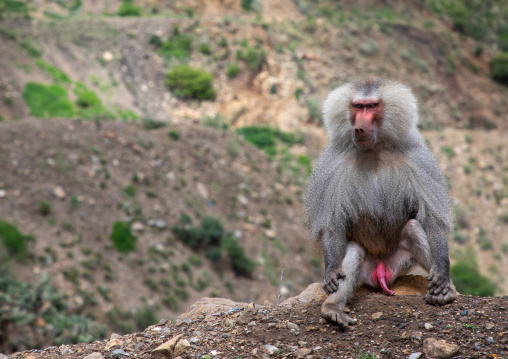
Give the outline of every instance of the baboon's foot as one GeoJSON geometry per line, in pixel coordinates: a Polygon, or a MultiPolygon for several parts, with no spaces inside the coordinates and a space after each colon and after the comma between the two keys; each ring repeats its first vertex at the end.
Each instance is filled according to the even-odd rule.
{"type": "Polygon", "coordinates": [[[357,320],[347,315],[344,311],[343,306],[336,303],[328,303],[324,302],[321,308],[322,317],[331,322],[337,323],[340,327],[344,328],[357,323],[357,320]]]}
{"type": "Polygon", "coordinates": [[[448,277],[446,278],[442,278],[444,277],[431,272],[428,278],[430,282],[428,287],[429,291],[425,299],[429,304],[438,305],[443,305],[450,302],[454,301],[457,295],[455,288],[448,277]]]}

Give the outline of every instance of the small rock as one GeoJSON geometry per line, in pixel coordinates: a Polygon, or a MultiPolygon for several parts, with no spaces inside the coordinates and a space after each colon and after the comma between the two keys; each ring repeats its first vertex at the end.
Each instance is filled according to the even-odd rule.
{"type": "Polygon", "coordinates": [[[433,326],[433,325],[429,323],[425,323],[424,326],[426,330],[431,331],[432,331],[434,327],[433,326]]]}
{"type": "Polygon", "coordinates": [[[493,329],[495,325],[492,323],[487,323],[486,325],[486,329],[489,330],[493,329]]]}
{"type": "Polygon", "coordinates": [[[65,356],[69,355],[73,353],[73,351],[70,346],[66,345],[61,345],[59,349],[61,354],[64,356],[65,356]]]}
{"type": "Polygon", "coordinates": [[[9,358],[5,355],[1,353],[0,354],[0,359],[7,359],[9,358]]]}
{"type": "Polygon", "coordinates": [[[327,322],[327,320],[323,318],[320,318],[318,321],[319,324],[326,324],[327,322]]]}
{"type": "Polygon", "coordinates": [[[174,351],[174,355],[178,356],[184,353],[185,353],[186,349],[190,346],[190,343],[185,339],[181,339],[183,340],[179,340],[176,345],[174,351]]]}
{"type": "Polygon", "coordinates": [[[110,51],[105,51],[102,55],[102,59],[106,62],[112,61],[114,58],[114,56],[112,52],[110,51]]]}
{"type": "Polygon", "coordinates": [[[461,313],[462,316],[466,316],[468,313],[468,311],[467,310],[463,310],[461,313]]]}
{"type": "Polygon", "coordinates": [[[252,326],[250,327],[255,326],[257,325],[256,321],[252,321],[248,323],[248,326],[252,326]]]}
{"type": "Polygon", "coordinates": [[[117,339],[122,339],[122,336],[116,333],[112,333],[110,337],[110,340],[117,339]]]}
{"type": "Polygon", "coordinates": [[[52,195],[61,200],[63,200],[66,198],[66,194],[62,187],[58,186],[52,190],[52,195]]]}
{"type": "Polygon", "coordinates": [[[276,231],[272,229],[268,229],[266,230],[265,230],[264,234],[267,238],[271,239],[275,239],[276,237],[276,231]]]}
{"type": "Polygon", "coordinates": [[[249,203],[248,199],[243,195],[242,194],[238,194],[236,198],[237,198],[238,201],[242,206],[247,207],[249,203]]]}
{"type": "Polygon", "coordinates": [[[183,336],[183,334],[179,334],[166,342],[160,345],[152,351],[152,355],[153,354],[157,357],[165,357],[169,358],[173,357],[173,353],[177,344],[183,336]]]}
{"type": "Polygon", "coordinates": [[[130,354],[125,352],[123,349],[117,349],[112,352],[113,357],[114,356],[120,356],[118,355],[130,356],[130,354]]]}
{"type": "Polygon", "coordinates": [[[438,358],[449,358],[458,353],[460,348],[459,346],[454,344],[448,343],[444,340],[438,340],[434,338],[426,338],[423,343],[423,352],[427,357],[438,358]]]}
{"type": "Polygon", "coordinates": [[[381,312],[377,312],[373,314],[372,313],[372,318],[373,320],[377,320],[381,318],[383,315],[383,313],[381,312]]]}
{"type": "Polygon", "coordinates": [[[135,232],[143,232],[145,230],[145,226],[140,222],[135,222],[131,225],[131,229],[135,232]]]}
{"type": "Polygon", "coordinates": [[[153,219],[148,221],[148,225],[155,228],[159,230],[163,230],[166,228],[166,224],[164,220],[160,219],[153,219]]]}
{"type": "Polygon", "coordinates": [[[276,347],[271,345],[266,345],[264,346],[266,353],[270,354],[268,355],[273,355],[279,351],[279,348],[276,347]]]}
{"type": "Polygon", "coordinates": [[[105,350],[109,350],[114,347],[121,346],[123,345],[123,341],[119,339],[113,339],[109,341],[108,342],[105,347],[105,350]]]}
{"type": "Polygon", "coordinates": [[[422,358],[420,357],[424,354],[420,352],[415,352],[417,353],[412,353],[409,357],[408,359],[417,359],[422,358]]]}
{"type": "Polygon", "coordinates": [[[494,343],[494,339],[492,337],[488,337],[487,340],[489,343],[493,344],[494,343]]]}
{"type": "MultiPolygon", "coordinates": [[[[92,353],[84,357],[83,359],[104,359],[104,358],[100,352],[95,352],[93,353],[92,353]]],[[[1,356],[0,359],[2,359],[1,356]]]]}
{"type": "Polygon", "coordinates": [[[248,308],[237,318],[236,322],[239,324],[247,324],[251,322],[254,318],[254,317],[257,313],[257,309],[253,308],[248,308]]]}
{"type": "Polygon", "coordinates": [[[292,354],[298,358],[304,358],[311,353],[312,350],[307,348],[299,348],[292,354]]]}
{"type": "Polygon", "coordinates": [[[291,322],[287,322],[286,325],[287,329],[293,330],[295,331],[299,331],[299,326],[296,324],[291,322]]]}
{"type": "Polygon", "coordinates": [[[200,343],[200,339],[197,337],[193,337],[189,339],[190,343],[195,344],[196,344],[200,343]]]}
{"type": "Polygon", "coordinates": [[[197,188],[198,193],[205,199],[208,199],[208,192],[206,188],[202,183],[198,182],[196,186],[197,188]]]}
{"type": "Polygon", "coordinates": [[[0,189],[0,198],[2,198],[6,197],[6,191],[4,189],[0,189]]]}

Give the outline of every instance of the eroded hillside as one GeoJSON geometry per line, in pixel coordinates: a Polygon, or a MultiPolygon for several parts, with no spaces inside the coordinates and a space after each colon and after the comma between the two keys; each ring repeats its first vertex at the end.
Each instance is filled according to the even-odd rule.
{"type": "MultiPolygon", "coordinates": [[[[0,119],[0,163],[4,171],[0,180],[0,219],[15,225],[24,234],[33,236],[25,261],[12,260],[8,269],[20,279],[36,284],[45,272],[57,290],[66,295],[64,301],[70,311],[119,324],[108,329],[126,332],[136,329],[136,315],[174,317],[196,299],[208,294],[250,302],[276,301],[281,268],[285,268],[282,296],[295,295],[321,276],[321,264],[310,249],[303,220],[301,200],[308,168],[327,140],[320,122],[320,105],[330,89],[353,78],[367,76],[396,78],[412,87],[419,100],[421,127],[449,182],[456,215],[456,229],[450,237],[452,264],[477,261],[480,272],[497,286],[496,295],[508,294],[508,234],[507,116],[505,112],[508,90],[490,78],[489,62],[499,49],[490,41],[481,42],[454,30],[450,21],[419,4],[396,1],[380,2],[280,1],[140,1],[79,2],[31,1],[22,13],[5,13],[0,23],[0,119]],[[184,63],[209,73],[214,94],[210,100],[189,99],[168,86],[167,73],[184,63]],[[282,130],[298,139],[288,144],[280,140],[268,154],[250,145],[234,131],[248,125],[265,125],[282,130]],[[111,238],[115,222],[126,223],[137,239],[135,251],[120,253],[111,238]],[[203,235],[205,228],[221,232],[206,245],[184,246],[181,236],[203,235]],[[253,271],[234,264],[239,263],[255,263],[253,271]],[[211,217],[218,222],[202,222],[211,217]]],[[[39,328],[49,328],[43,316],[49,305],[36,308],[39,328]]],[[[18,350],[48,339],[43,337],[13,349],[18,350]]]]}

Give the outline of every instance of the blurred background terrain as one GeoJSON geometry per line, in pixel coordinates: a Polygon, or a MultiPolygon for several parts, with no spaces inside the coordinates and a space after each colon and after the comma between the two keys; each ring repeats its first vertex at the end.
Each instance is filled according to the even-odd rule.
{"type": "Polygon", "coordinates": [[[356,77],[374,76],[398,79],[412,88],[419,99],[420,128],[439,161],[450,187],[457,224],[449,239],[453,280],[461,293],[480,295],[508,295],[508,114],[508,3],[494,0],[335,1],[329,0],[92,0],[2,0],[0,8],[0,353],[98,339],[112,332],[129,333],[158,322],[159,318],[175,318],[200,296],[219,296],[245,302],[276,302],[281,268],[285,268],[282,299],[295,295],[322,277],[322,261],[309,245],[301,202],[307,177],[327,138],[321,125],[321,104],[329,90],[356,77]]]}

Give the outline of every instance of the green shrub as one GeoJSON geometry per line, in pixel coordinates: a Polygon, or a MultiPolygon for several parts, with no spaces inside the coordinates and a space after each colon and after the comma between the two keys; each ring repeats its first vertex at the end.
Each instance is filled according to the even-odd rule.
{"type": "MultiPolygon", "coordinates": [[[[183,59],[187,58],[191,55],[192,51],[192,40],[189,35],[183,34],[175,33],[172,37],[162,44],[161,51],[164,56],[169,59],[173,57],[179,59],[183,59]]],[[[177,32],[177,30],[174,31],[177,32]]]]}
{"type": "Polygon", "coordinates": [[[227,129],[228,127],[227,121],[225,117],[223,115],[219,114],[215,114],[214,116],[210,116],[206,115],[201,118],[201,124],[208,127],[211,127],[219,129],[227,129]]]}
{"type": "Polygon", "coordinates": [[[237,133],[243,136],[245,140],[264,151],[270,156],[276,155],[276,141],[277,139],[290,146],[303,140],[301,138],[297,138],[294,134],[286,133],[278,129],[275,129],[269,126],[247,126],[237,129],[237,133]]]}
{"type": "Polygon", "coordinates": [[[35,47],[27,40],[23,40],[18,43],[20,47],[24,49],[31,57],[36,58],[40,58],[42,55],[42,51],[35,47]]]}
{"type": "Polygon", "coordinates": [[[171,91],[178,97],[186,99],[192,98],[202,100],[211,100],[215,98],[215,91],[212,85],[213,77],[210,73],[200,69],[194,68],[188,65],[177,65],[167,73],[166,84],[171,91]]]}
{"type": "Polygon", "coordinates": [[[175,130],[170,130],[172,131],[169,131],[168,135],[171,139],[176,140],[180,139],[179,138],[179,132],[175,130]]]}
{"type": "Polygon", "coordinates": [[[46,200],[43,200],[39,202],[38,207],[38,212],[42,215],[46,216],[50,214],[51,212],[51,202],[50,202],[46,200]]]}
{"type": "Polygon", "coordinates": [[[114,222],[112,233],[110,237],[115,247],[119,252],[124,253],[130,252],[135,250],[137,238],[131,233],[129,224],[121,221],[114,222]]]}
{"type": "Polygon", "coordinates": [[[124,193],[130,197],[135,197],[136,195],[136,189],[134,185],[130,184],[124,188],[124,193]]]}
{"type": "Polygon", "coordinates": [[[17,227],[10,223],[2,220],[0,220],[0,239],[11,256],[17,259],[22,259],[26,256],[28,242],[36,240],[32,235],[25,235],[21,233],[17,227]]]}
{"type": "Polygon", "coordinates": [[[124,17],[133,16],[137,16],[141,15],[142,10],[141,7],[135,6],[132,1],[133,0],[124,0],[121,4],[117,12],[118,15],[124,17]]]}
{"type": "Polygon", "coordinates": [[[55,84],[46,86],[42,84],[32,82],[28,82],[25,87],[23,97],[27,104],[30,110],[30,114],[36,117],[41,117],[45,118],[52,117],[70,117],[74,115],[74,107],[68,98],[67,91],[62,87],[55,84]]]}
{"type": "Polygon", "coordinates": [[[37,65],[41,68],[45,70],[51,75],[55,82],[60,82],[68,84],[72,83],[71,82],[70,78],[64,72],[41,60],[37,60],[37,65]]]}
{"type": "Polygon", "coordinates": [[[163,46],[163,42],[160,36],[156,35],[153,35],[150,37],[149,44],[157,48],[161,48],[163,46]]]}
{"type": "Polygon", "coordinates": [[[76,101],[77,107],[77,114],[83,117],[87,118],[91,118],[103,116],[112,117],[105,109],[96,93],[91,90],[81,83],[77,83],[75,87],[74,92],[77,97],[76,101]]]}
{"type": "Polygon", "coordinates": [[[496,289],[496,285],[490,281],[490,279],[480,274],[478,268],[475,256],[471,249],[469,250],[466,255],[462,254],[458,261],[450,267],[450,275],[455,286],[459,293],[467,295],[490,296],[494,296],[496,289]]]}
{"type": "Polygon", "coordinates": [[[241,0],[241,3],[242,7],[245,11],[249,11],[252,10],[253,0],[241,0]]]}
{"type": "Polygon", "coordinates": [[[200,227],[196,227],[189,221],[190,219],[187,215],[182,215],[179,225],[173,227],[172,230],[175,235],[186,245],[194,249],[207,248],[210,246],[219,246],[224,230],[222,224],[216,219],[212,217],[205,217],[202,219],[200,227]]]}
{"type": "Polygon", "coordinates": [[[236,274],[240,275],[251,276],[253,272],[256,267],[256,263],[250,260],[245,254],[244,250],[239,245],[236,239],[232,235],[227,235],[223,241],[223,245],[231,261],[232,267],[236,274]]]}
{"type": "Polygon", "coordinates": [[[4,18],[5,14],[9,15],[9,17],[13,16],[18,18],[18,16],[28,18],[29,11],[27,2],[23,1],[13,0],[2,0],[0,3],[0,19],[4,18]]]}
{"type": "Polygon", "coordinates": [[[143,128],[147,130],[157,129],[162,128],[167,126],[167,122],[155,120],[153,119],[143,119],[141,123],[143,128]]]}
{"type": "Polygon", "coordinates": [[[502,83],[508,84],[508,52],[502,52],[497,54],[491,59],[490,66],[491,75],[493,79],[502,83]]]}
{"type": "Polygon", "coordinates": [[[321,116],[321,108],[320,104],[318,100],[314,98],[308,98],[306,102],[309,113],[309,114],[311,121],[315,121],[320,120],[321,116]]]}
{"type": "Polygon", "coordinates": [[[240,70],[239,64],[235,62],[235,63],[232,64],[228,66],[227,70],[226,68],[226,73],[229,79],[231,79],[237,76],[240,70]]]}
{"type": "Polygon", "coordinates": [[[257,45],[254,47],[249,46],[248,44],[244,44],[241,49],[237,51],[237,59],[241,60],[246,62],[249,69],[253,71],[259,70],[264,62],[266,58],[266,54],[265,50],[260,46],[262,45],[257,45]]]}
{"type": "Polygon", "coordinates": [[[205,43],[203,43],[199,45],[199,50],[202,54],[209,55],[211,54],[211,50],[209,45],[205,43]]]}

